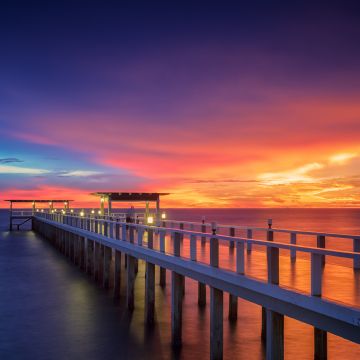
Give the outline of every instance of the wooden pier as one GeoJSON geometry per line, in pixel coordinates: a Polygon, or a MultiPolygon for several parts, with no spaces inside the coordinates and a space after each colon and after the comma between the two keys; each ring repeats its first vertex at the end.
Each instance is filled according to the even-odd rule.
{"type": "Polygon", "coordinates": [[[229,293],[229,318],[235,321],[237,316],[237,298],[239,297],[262,306],[263,322],[259,331],[266,345],[266,359],[284,359],[284,315],[314,326],[314,359],[327,359],[327,331],[356,343],[360,345],[360,310],[357,304],[347,304],[338,299],[331,300],[322,297],[322,283],[324,259],[330,257],[353,260],[354,271],[358,271],[360,254],[358,248],[359,236],[306,232],[306,234],[323,239],[314,247],[296,245],[294,238],[297,234],[305,232],[267,228],[229,227],[229,235],[219,234],[219,225],[215,224],[162,221],[162,226],[152,226],[141,224],[122,222],[123,217],[105,216],[76,216],[71,214],[51,213],[35,213],[33,220],[33,229],[49,240],[64,254],[72,259],[82,269],[92,276],[105,288],[112,287],[115,299],[120,296],[120,276],[122,256],[126,263],[126,299],[129,310],[134,309],[135,303],[134,295],[137,261],[142,260],[146,262],[145,301],[144,323],[151,326],[155,320],[154,312],[155,292],[155,266],[162,273],[161,282],[164,287],[166,271],[171,272],[171,317],[172,345],[178,347],[182,342],[182,300],[186,293],[184,278],[188,277],[198,282],[198,302],[200,307],[206,304],[206,287],[210,292],[210,359],[221,359],[223,355],[223,293],[229,293]],[[311,267],[310,274],[310,292],[280,286],[280,259],[279,252],[285,249],[293,260],[295,254],[310,254],[311,267]],[[248,275],[245,258],[252,249],[252,245],[265,249],[267,279],[258,279],[248,275]],[[323,248],[327,236],[346,238],[354,242],[354,253],[323,248]],[[222,266],[219,251],[220,244],[235,251],[236,265],[234,270],[222,266]],[[206,263],[199,261],[198,248],[209,243],[210,253],[206,263]],[[287,244],[274,241],[275,232],[289,232],[291,241],[287,244]],[[254,231],[266,231],[267,240],[259,240],[251,238],[254,231]],[[245,230],[247,237],[235,236],[238,228],[245,230]],[[110,283],[110,268],[115,272],[110,283]]]}

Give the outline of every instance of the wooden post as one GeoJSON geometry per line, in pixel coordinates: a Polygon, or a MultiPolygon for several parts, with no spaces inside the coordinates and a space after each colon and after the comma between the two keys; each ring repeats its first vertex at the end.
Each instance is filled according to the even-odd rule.
{"type": "MultiPolygon", "coordinates": [[[[204,216],[202,219],[201,231],[202,233],[206,233],[206,229],[205,218],[204,216]]],[[[207,237],[203,236],[201,238],[201,245],[204,246],[205,246],[206,242],[206,238],[207,237]]]]}
{"type": "Polygon", "coordinates": [[[145,289],[145,320],[148,325],[153,325],[154,321],[155,309],[155,265],[148,262],[146,262],[146,266],[145,289]]]}
{"type": "Polygon", "coordinates": [[[121,280],[121,252],[117,250],[115,250],[115,255],[114,274],[114,289],[113,287],[114,295],[114,299],[116,299],[120,298],[121,280]]]}
{"type": "Polygon", "coordinates": [[[104,260],[105,254],[104,256],[105,250],[105,246],[102,244],[100,244],[100,248],[99,263],[99,277],[98,281],[101,286],[103,286],[104,272],[104,260]]]}
{"type": "Polygon", "coordinates": [[[201,308],[202,307],[206,306],[206,285],[204,283],[198,282],[198,304],[201,308]]]}
{"type": "MultiPolygon", "coordinates": [[[[266,326],[266,355],[267,359],[281,360],[284,359],[284,315],[268,309],[264,311],[263,307],[262,314],[266,313],[265,325],[263,316],[263,326],[266,326]]],[[[279,285],[279,249],[274,247],[267,247],[267,260],[268,282],[275,285],[279,285]]],[[[267,235],[267,241],[273,241],[273,232],[271,229],[272,222],[269,222],[269,229],[267,235]]]]}
{"type": "MultiPolygon", "coordinates": [[[[358,253],[360,253],[360,243],[360,238],[354,238],[353,241],[353,252],[358,253]]],[[[360,254],[359,255],[359,256],[353,260],[353,268],[356,269],[360,269],[360,254]]]]}
{"type": "MultiPolygon", "coordinates": [[[[276,255],[276,251],[271,251],[274,249],[270,248],[267,248],[267,253],[268,275],[268,281],[271,282],[270,279],[276,280],[271,277],[276,274],[276,268],[274,270],[273,267],[276,267],[276,255]]],[[[261,338],[265,343],[266,339],[267,333],[266,321],[267,317],[266,310],[263,306],[262,309],[262,323],[261,334],[261,338]]],[[[273,241],[273,232],[271,229],[272,225],[272,221],[270,218],[268,221],[268,226],[269,230],[267,232],[267,241],[273,241]]]]}
{"type": "Polygon", "coordinates": [[[94,241],[92,240],[87,239],[87,263],[86,270],[89,275],[93,275],[94,269],[94,241]]]}
{"type": "Polygon", "coordinates": [[[237,313],[238,301],[237,297],[229,293],[229,314],[228,316],[230,321],[235,321],[237,318],[237,313]]]}
{"type": "MultiPolygon", "coordinates": [[[[180,346],[182,342],[182,309],[183,289],[182,289],[184,281],[183,280],[183,276],[173,271],[172,274],[171,300],[171,323],[172,345],[176,347],[180,346]]],[[[180,250],[181,234],[175,231],[174,238],[174,256],[180,256],[180,250]]]]}
{"type": "MultiPolygon", "coordinates": [[[[252,229],[247,229],[247,237],[248,239],[252,239],[253,235],[252,233],[252,229]]],[[[248,242],[247,245],[247,253],[250,254],[252,250],[252,244],[248,242]]]]}
{"type": "MultiPolygon", "coordinates": [[[[322,282],[323,260],[323,255],[321,254],[311,253],[311,295],[321,297],[322,295],[322,282]]],[[[314,359],[323,360],[327,359],[327,332],[321,329],[314,327],[314,359]]]]}
{"type": "Polygon", "coordinates": [[[99,276],[100,258],[100,244],[99,242],[95,242],[94,249],[94,278],[97,282],[99,280],[99,276]]]}
{"type": "Polygon", "coordinates": [[[127,306],[130,311],[134,310],[134,296],[135,276],[135,258],[132,256],[128,255],[127,258],[127,269],[126,267],[127,273],[127,306]]]}
{"type": "Polygon", "coordinates": [[[266,309],[266,313],[267,317],[266,318],[267,336],[266,347],[266,360],[280,360],[284,359],[284,316],[272,310],[266,309]]]}
{"type": "MultiPolygon", "coordinates": [[[[215,360],[223,358],[223,293],[222,291],[211,286],[210,289],[210,359],[215,360]]],[[[219,266],[219,240],[213,236],[210,240],[210,266],[218,268],[219,266]]],[[[212,229],[213,235],[216,235],[217,228],[216,223],[212,223],[212,229]]]]}
{"type": "MultiPolygon", "coordinates": [[[[236,244],[236,272],[239,274],[243,275],[245,270],[244,271],[245,264],[244,257],[244,253],[245,245],[243,241],[238,241],[236,244]]],[[[229,293],[229,320],[233,321],[237,319],[237,315],[238,301],[237,297],[229,293]]]]}
{"type": "MultiPolygon", "coordinates": [[[[297,234],[292,232],[291,235],[290,242],[292,245],[296,245],[297,241],[297,234]]],[[[290,252],[290,257],[292,262],[296,261],[296,251],[295,249],[291,249],[290,252]]]]}
{"type": "MultiPolygon", "coordinates": [[[[318,235],[317,238],[317,247],[320,248],[325,248],[326,244],[325,243],[325,236],[323,235],[318,235]]],[[[321,255],[321,262],[324,267],[325,264],[325,255],[321,255]]]]}
{"type": "MultiPolygon", "coordinates": [[[[165,287],[166,285],[166,268],[164,268],[160,267],[160,285],[161,287],[165,287]]],[[[160,239],[160,252],[165,252],[165,241],[166,231],[164,230],[165,231],[160,231],[160,235],[159,233],[160,239]]]]}
{"type": "Polygon", "coordinates": [[[86,238],[82,237],[79,237],[80,247],[80,268],[85,271],[86,269],[86,238]]]}
{"type": "Polygon", "coordinates": [[[110,266],[112,254],[112,250],[110,247],[106,246],[104,246],[104,251],[103,270],[103,283],[102,283],[104,288],[109,288],[110,280],[110,266]]]}
{"type": "MultiPolygon", "coordinates": [[[[149,325],[153,325],[154,321],[155,303],[155,265],[148,262],[146,262],[145,289],[145,322],[149,325]]],[[[148,228],[148,248],[153,249],[153,230],[148,228]]]]}
{"type": "MultiPolygon", "coordinates": [[[[219,241],[216,237],[212,237],[211,239],[210,237],[210,262],[211,266],[218,267],[219,265],[219,241]]],[[[212,223],[212,229],[213,235],[216,235],[216,223],[212,223]]]]}
{"type": "Polygon", "coordinates": [[[318,328],[314,327],[314,360],[326,360],[327,358],[327,332],[318,328]]]}
{"type": "MultiPolygon", "coordinates": [[[[234,227],[230,227],[229,230],[229,236],[231,237],[235,237],[235,229],[234,227]]],[[[232,249],[234,249],[234,246],[235,244],[233,240],[230,240],[229,244],[229,248],[232,249]]]]}

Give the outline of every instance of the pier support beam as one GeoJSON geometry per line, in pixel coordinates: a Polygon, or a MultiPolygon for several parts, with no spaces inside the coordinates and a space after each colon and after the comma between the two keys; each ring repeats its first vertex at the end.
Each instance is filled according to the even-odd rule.
{"type": "Polygon", "coordinates": [[[229,293],[229,316],[228,316],[230,321],[234,321],[237,320],[237,315],[238,301],[237,297],[229,293]]]}
{"type": "Polygon", "coordinates": [[[182,287],[184,282],[183,280],[183,276],[175,272],[172,272],[172,280],[171,303],[171,325],[172,345],[175,347],[181,346],[182,340],[182,309],[183,289],[182,287]]]}
{"type": "Polygon", "coordinates": [[[315,327],[314,330],[314,360],[326,360],[327,358],[327,332],[323,330],[319,329],[315,327]]]}
{"type": "Polygon", "coordinates": [[[266,311],[266,329],[267,333],[266,340],[266,360],[284,360],[284,317],[283,315],[268,309],[266,311]]]}
{"type": "Polygon", "coordinates": [[[210,288],[210,359],[214,360],[218,360],[223,358],[223,293],[221,290],[211,287],[210,288]]]}
{"type": "Polygon", "coordinates": [[[110,282],[110,267],[112,254],[112,250],[110,247],[104,246],[104,251],[103,270],[103,275],[102,284],[105,289],[109,288],[110,282]]]}
{"type": "Polygon", "coordinates": [[[86,271],[89,275],[93,275],[94,269],[94,241],[87,239],[86,243],[87,247],[86,269],[86,271]]]}
{"type": "Polygon", "coordinates": [[[160,270],[160,274],[159,274],[160,276],[159,283],[161,287],[165,287],[166,285],[166,269],[162,267],[160,267],[159,270],[160,270]]]}
{"type": "MultiPolygon", "coordinates": [[[[210,359],[214,360],[223,359],[223,292],[220,290],[211,286],[210,289],[210,359]]],[[[212,267],[219,268],[219,241],[217,237],[211,237],[210,240],[210,264],[212,267]]],[[[217,227],[216,223],[212,223],[212,231],[213,235],[216,235],[217,227]]]]}
{"type": "MultiPolygon", "coordinates": [[[[183,293],[184,291],[183,286],[185,277],[173,271],[172,273],[171,296],[171,328],[172,344],[175,348],[181,346],[182,340],[182,307],[183,293]]],[[[181,234],[176,232],[174,235],[174,240],[173,244],[174,248],[173,250],[174,256],[180,256],[180,252],[181,234]]]]}
{"type": "Polygon", "coordinates": [[[121,252],[117,250],[115,250],[115,255],[114,274],[114,284],[113,291],[114,299],[118,299],[120,298],[121,278],[121,252]]]}
{"type": "MultiPolygon", "coordinates": [[[[145,280],[145,321],[147,325],[153,325],[154,321],[155,303],[155,265],[146,261],[145,280]]],[[[148,228],[148,248],[153,250],[153,230],[148,228]]]]}
{"type": "Polygon", "coordinates": [[[127,295],[126,293],[127,299],[127,307],[131,312],[134,308],[134,295],[135,275],[135,258],[129,255],[127,257],[127,295]]]}
{"type": "Polygon", "coordinates": [[[145,321],[147,325],[153,325],[154,321],[155,309],[155,265],[148,262],[146,262],[146,266],[145,289],[145,321]]]}
{"type": "Polygon", "coordinates": [[[201,308],[202,307],[206,306],[206,285],[200,282],[198,282],[198,304],[201,308]]]}

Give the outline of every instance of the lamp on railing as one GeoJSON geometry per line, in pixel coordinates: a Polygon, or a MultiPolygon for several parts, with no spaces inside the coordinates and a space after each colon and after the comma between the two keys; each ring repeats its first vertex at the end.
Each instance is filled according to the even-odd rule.
{"type": "Polygon", "coordinates": [[[69,211],[72,213],[75,211],[72,209],[69,211]]]}
{"type": "Polygon", "coordinates": [[[93,210],[91,210],[91,214],[94,214],[96,212],[93,210]]]}
{"type": "Polygon", "coordinates": [[[148,216],[147,219],[147,223],[150,225],[152,225],[154,221],[154,218],[152,216],[148,216]]]}
{"type": "Polygon", "coordinates": [[[98,214],[101,215],[101,210],[100,211],[99,209],[98,214]]]}
{"type": "Polygon", "coordinates": [[[81,211],[80,214],[81,217],[84,217],[85,213],[84,215],[84,211],[81,211]]]}
{"type": "Polygon", "coordinates": [[[161,215],[161,219],[164,220],[166,219],[166,214],[164,211],[161,215]]]}

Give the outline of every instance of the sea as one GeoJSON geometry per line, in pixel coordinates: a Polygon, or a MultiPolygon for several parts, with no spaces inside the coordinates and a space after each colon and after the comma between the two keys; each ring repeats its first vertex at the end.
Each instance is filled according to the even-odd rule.
{"type": "MultiPolygon", "coordinates": [[[[158,284],[158,272],[156,272],[156,324],[150,328],[144,325],[144,263],[140,262],[135,287],[135,309],[132,313],[127,310],[125,302],[125,278],[123,273],[120,301],[114,302],[111,291],[104,290],[43,239],[28,228],[18,231],[8,231],[9,215],[8,210],[0,210],[0,359],[57,359],[102,359],[209,359],[209,297],[205,309],[197,306],[197,283],[186,278],[186,289],[183,306],[183,345],[179,350],[171,347],[170,296],[170,273],[167,274],[167,287],[161,288],[158,284]]],[[[224,224],[266,227],[268,219],[272,219],[274,228],[280,228],[360,235],[360,209],[269,209],[165,209],[168,219],[200,222],[204,216],[206,221],[224,224]]],[[[260,338],[261,324],[261,306],[239,299],[238,305],[238,320],[234,322],[228,320],[228,296],[224,293],[224,359],[265,359],[265,348],[260,338]]],[[[340,262],[329,258],[324,271],[324,296],[333,299],[338,299],[355,307],[360,306],[360,273],[352,269],[350,261],[340,262]]],[[[285,316],[285,359],[313,359],[313,327],[285,316]]],[[[307,292],[309,286],[309,260],[300,254],[295,266],[291,265],[288,254],[281,253],[280,284],[307,292]]],[[[328,359],[360,359],[360,346],[332,334],[328,334],[328,359]]],[[[256,248],[247,262],[252,277],[265,277],[264,255],[261,248],[256,248]]],[[[352,251],[352,240],[332,238],[327,241],[327,248],[352,251]]],[[[298,244],[315,246],[315,238],[303,236],[298,239],[298,244]]],[[[220,253],[225,265],[229,256],[229,250],[224,246],[220,253]]],[[[288,242],[287,235],[275,235],[276,240],[288,242]]],[[[255,237],[260,239],[266,235],[259,233],[255,237]]]]}

